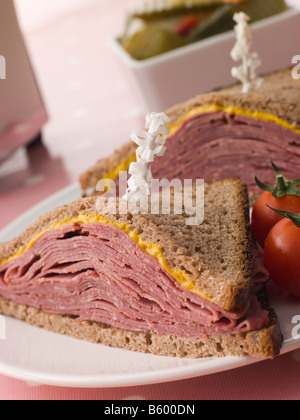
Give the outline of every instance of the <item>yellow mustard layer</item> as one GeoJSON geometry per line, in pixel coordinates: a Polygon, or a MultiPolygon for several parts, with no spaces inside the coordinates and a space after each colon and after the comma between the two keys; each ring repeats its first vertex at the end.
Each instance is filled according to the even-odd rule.
{"type": "Polygon", "coordinates": [[[128,224],[124,223],[113,222],[102,215],[92,214],[91,215],[79,214],[79,216],[75,218],[66,218],[59,222],[55,222],[48,228],[41,232],[31,239],[27,245],[19,249],[16,254],[11,257],[10,258],[0,262],[0,266],[10,262],[21,256],[25,252],[31,248],[44,234],[53,229],[58,229],[68,225],[76,223],[83,224],[87,224],[100,223],[109,225],[118,228],[127,234],[142,250],[158,260],[161,266],[177,281],[186,289],[201,296],[203,298],[212,302],[212,298],[206,295],[203,290],[197,287],[191,277],[183,270],[179,270],[170,268],[163,254],[163,251],[161,246],[155,243],[146,243],[139,234],[130,228],[128,224]]]}
{"type": "Polygon", "coordinates": [[[121,162],[117,167],[113,169],[104,176],[103,175],[103,179],[107,179],[112,180],[116,179],[119,175],[120,172],[124,171],[128,171],[129,167],[132,162],[136,162],[136,154],[134,153],[131,157],[121,162]]]}
{"type": "Polygon", "coordinates": [[[300,130],[291,124],[284,120],[274,115],[258,111],[252,111],[236,107],[230,106],[223,104],[215,104],[211,105],[200,106],[195,108],[191,110],[176,122],[169,126],[170,136],[174,135],[178,131],[182,124],[185,120],[194,116],[198,114],[212,112],[224,112],[228,114],[234,114],[249,117],[257,120],[261,120],[269,122],[273,122],[284,128],[295,132],[300,135],[300,130]]]}
{"type": "MultiPolygon", "coordinates": [[[[258,111],[252,111],[222,104],[213,104],[209,105],[201,106],[194,108],[187,113],[177,121],[174,123],[168,125],[169,133],[167,138],[174,135],[180,128],[184,122],[186,120],[196,115],[204,113],[213,112],[224,112],[228,114],[234,114],[249,117],[257,120],[261,120],[269,122],[273,122],[284,128],[292,131],[300,135],[300,129],[298,129],[294,126],[286,121],[274,115],[258,111]]],[[[121,162],[120,165],[102,177],[105,179],[116,179],[119,175],[119,171],[128,171],[131,162],[136,162],[136,157],[135,152],[130,158],[121,162]]]]}

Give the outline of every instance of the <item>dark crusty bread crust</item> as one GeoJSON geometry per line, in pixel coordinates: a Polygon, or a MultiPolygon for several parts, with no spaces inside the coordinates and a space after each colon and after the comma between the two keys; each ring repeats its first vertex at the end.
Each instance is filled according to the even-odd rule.
{"type": "Polygon", "coordinates": [[[259,358],[273,358],[280,353],[283,340],[278,320],[272,310],[270,310],[270,326],[257,331],[233,335],[211,336],[206,339],[194,338],[182,338],[174,336],[160,336],[154,333],[135,332],[111,327],[107,325],[89,321],[77,321],[75,317],[50,314],[35,308],[13,302],[0,297],[0,313],[17,318],[31,325],[42,328],[52,332],[66,335],[79,339],[108,346],[157,355],[185,358],[217,357],[232,356],[242,356],[249,355],[259,358]]]}
{"type": "MultiPolygon", "coordinates": [[[[113,222],[126,223],[133,230],[139,234],[145,242],[159,244],[169,267],[176,270],[180,269],[190,274],[197,287],[204,291],[205,295],[212,298],[213,302],[226,310],[241,309],[245,307],[248,301],[252,266],[252,251],[249,218],[249,208],[247,188],[237,178],[223,180],[205,184],[205,220],[200,226],[188,226],[184,214],[159,215],[145,214],[110,214],[109,210],[104,205],[102,213],[113,222]]],[[[0,262],[13,256],[20,248],[25,247],[32,238],[52,226],[54,222],[63,221],[66,217],[71,219],[78,217],[80,213],[87,214],[97,214],[96,207],[97,197],[89,197],[58,208],[41,217],[18,237],[0,246],[0,262]]]]}
{"type": "MultiPolygon", "coordinates": [[[[194,98],[183,103],[175,106],[164,112],[171,118],[171,124],[176,122],[191,110],[197,107],[207,105],[217,105],[221,104],[226,106],[239,108],[255,112],[261,112],[273,115],[285,121],[300,130],[300,83],[292,78],[290,69],[264,76],[264,82],[261,88],[252,92],[245,94],[241,93],[241,85],[237,85],[203,95],[199,95],[194,98]]],[[[123,161],[128,159],[135,153],[136,145],[131,140],[109,157],[98,162],[80,176],[80,182],[83,190],[95,187],[98,181],[119,165],[123,161]]]]}

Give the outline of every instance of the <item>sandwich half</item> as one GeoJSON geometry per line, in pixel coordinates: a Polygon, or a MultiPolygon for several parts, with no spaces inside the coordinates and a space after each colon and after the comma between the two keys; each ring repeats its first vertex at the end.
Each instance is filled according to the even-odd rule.
{"type": "Polygon", "coordinates": [[[106,345],[159,355],[195,358],[212,356],[247,355],[272,358],[280,352],[282,337],[277,317],[269,305],[265,290],[265,283],[268,279],[257,252],[254,253],[249,228],[249,210],[247,188],[237,179],[227,179],[205,185],[205,220],[200,226],[187,226],[185,214],[144,214],[119,211],[122,200],[116,199],[117,211],[113,215],[105,200],[88,197],[56,209],[41,217],[18,237],[0,246],[0,312],[54,332],[106,345]]]}
{"type": "MultiPolygon", "coordinates": [[[[253,176],[255,174],[269,184],[273,184],[274,176],[270,161],[275,162],[287,175],[290,180],[299,177],[300,162],[300,83],[292,78],[290,69],[265,76],[262,87],[246,94],[242,93],[241,85],[198,96],[184,103],[175,106],[165,112],[171,119],[166,145],[167,149],[162,162],[158,157],[151,167],[154,179],[196,179],[200,177],[209,182],[230,177],[239,177],[243,183],[247,184],[250,194],[257,193],[258,189],[253,176]]],[[[109,157],[98,162],[80,176],[80,180],[83,190],[94,189],[100,178],[117,179],[120,171],[128,171],[130,163],[136,160],[135,151],[137,146],[130,141],[109,157]]]]}

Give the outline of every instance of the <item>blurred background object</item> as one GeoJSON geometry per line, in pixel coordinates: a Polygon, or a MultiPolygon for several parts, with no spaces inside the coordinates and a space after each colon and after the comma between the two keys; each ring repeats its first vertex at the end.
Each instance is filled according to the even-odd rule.
{"type": "MultiPolygon", "coordinates": [[[[21,31],[49,118],[42,130],[42,141],[36,141],[28,147],[20,147],[5,160],[0,163],[0,229],[42,200],[77,181],[79,175],[98,159],[106,157],[128,139],[132,128],[144,126],[144,120],[147,109],[133,92],[123,71],[108,45],[108,40],[117,34],[122,27],[127,9],[132,7],[138,0],[53,0],[49,2],[33,0],[0,0],[0,4],[14,2],[21,31]]],[[[28,103],[32,99],[21,89],[22,99],[28,103]]]]}
{"type": "Polygon", "coordinates": [[[0,64],[2,77],[0,77],[0,162],[20,146],[29,143],[39,136],[43,126],[47,120],[47,115],[39,89],[24,42],[22,35],[20,31],[13,1],[7,0],[1,2],[0,25],[0,50],[1,60],[0,64]]]}
{"type": "Polygon", "coordinates": [[[284,0],[239,0],[233,3],[227,0],[201,0],[146,0],[141,3],[139,7],[128,10],[125,34],[116,37],[112,42],[112,47],[124,69],[143,96],[148,108],[155,110],[164,110],[197,95],[235,83],[231,73],[233,62],[230,53],[235,42],[233,15],[242,11],[247,13],[251,18],[254,48],[261,58],[262,63],[258,70],[260,75],[270,73],[291,66],[291,58],[300,48],[299,28],[300,24],[300,11],[289,8],[284,0]]]}
{"type": "Polygon", "coordinates": [[[234,25],[233,17],[235,13],[245,12],[250,18],[252,23],[286,11],[287,6],[284,0],[182,0],[148,0],[129,12],[125,32],[121,40],[123,48],[135,59],[141,60],[153,57],[183,46],[190,44],[233,29],[234,25]]]}

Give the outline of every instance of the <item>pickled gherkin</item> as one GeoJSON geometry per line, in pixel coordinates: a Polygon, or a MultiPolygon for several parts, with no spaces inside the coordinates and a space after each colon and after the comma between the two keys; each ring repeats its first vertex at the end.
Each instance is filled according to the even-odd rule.
{"type": "Polygon", "coordinates": [[[204,22],[198,27],[194,34],[194,39],[197,40],[204,39],[208,37],[233,29],[234,25],[233,18],[234,14],[238,12],[243,12],[250,16],[252,23],[265,18],[281,13],[287,9],[286,4],[284,0],[247,0],[243,2],[235,4],[225,4],[221,7],[204,22]]]}
{"type": "Polygon", "coordinates": [[[284,0],[154,0],[150,0],[129,13],[125,34],[120,40],[124,48],[133,58],[140,60],[147,59],[223,32],[232,30],[234,26],[233,15],[237,12],[244,12],[250,16],[251,23],[282,12],[288,9],[284,0]]]}
{"type": "Polygon", "coordinates": [[[180,37],[170,32],[164,30],[154,25],[147,25],[144,29],[134,34],[129,38],[124,40],[123,43],[124,48],[133,55],[136,59],[140,60],[155,56],[179,47],[184,45],[184,40],[180,37]]]}

